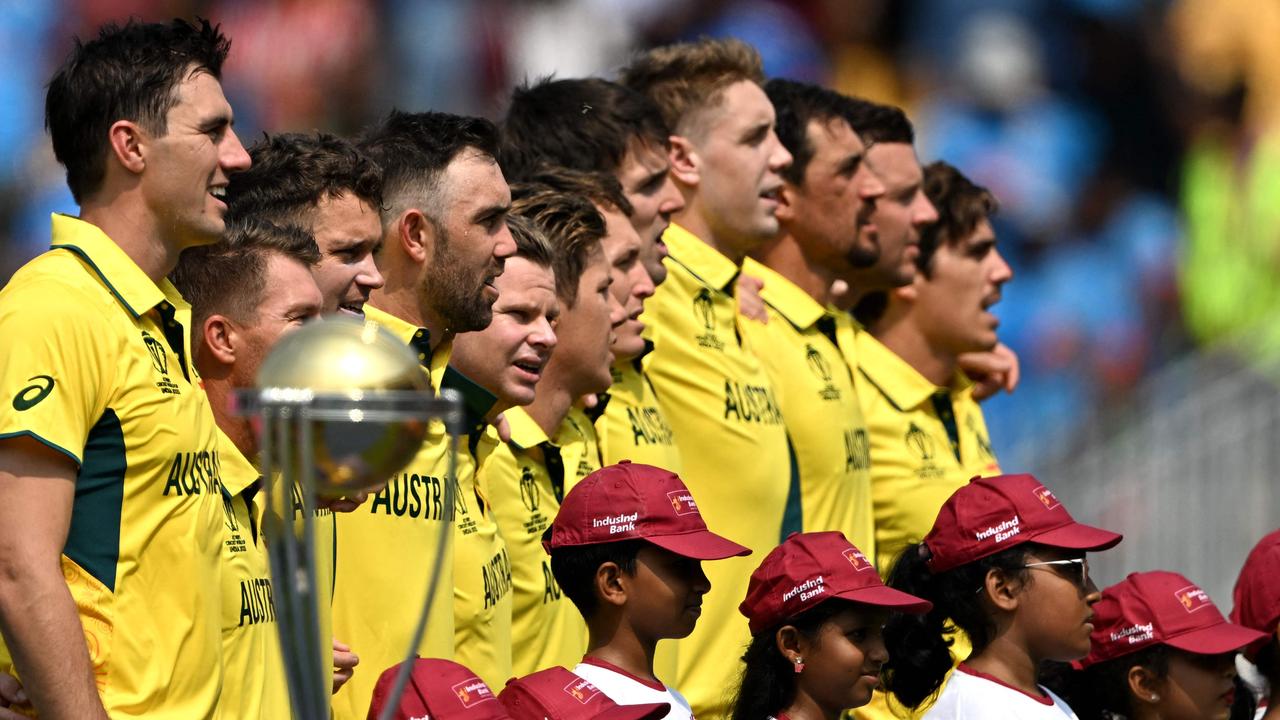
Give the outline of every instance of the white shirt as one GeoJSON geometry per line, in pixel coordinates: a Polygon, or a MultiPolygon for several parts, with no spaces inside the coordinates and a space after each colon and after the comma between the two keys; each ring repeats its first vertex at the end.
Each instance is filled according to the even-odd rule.
{"type": "Polygon", "coordinates": [[[593,684],[618,705],[634,705],[667,702],[672,707],[665,717],[669,720],[695,720],[689,703],[680,693],[662,684],[644,680],[606,662],[593,658],[586,658],[571,671],[593,684]]]}
{"type": "Polygon", "coordinates": [[[1064,701],[1046,688],[1040,686],[1043,696],[1034,696],[961,664],[952,674],[937,700],[923,717],[923,720],[1078,720],[1077,716],[1064,701]]]}

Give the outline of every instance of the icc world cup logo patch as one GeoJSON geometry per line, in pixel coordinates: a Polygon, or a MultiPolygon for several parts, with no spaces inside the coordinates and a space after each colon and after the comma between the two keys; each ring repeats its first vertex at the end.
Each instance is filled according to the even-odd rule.
{"type": "Polygon", "coordinates": [[[538,511],[540,500],[536,485],[536,481],[530,468],[524,467],[521,472],[521,477],[519,483],[519,488],[521,499],[526,508],[532,513],[538,511]]]}
{"type": "Polygon", "coordinates": [[[714,309],[714,302],[710,292],[707,288],[702,288],[693,299],[693,309],[695,316],[702,324],[705,333],[696,336],[698,343],[702,347],[718,350],[723,350],[724,344],[717,336],[715,332],[716,326],[716,321],[714,309]]]}

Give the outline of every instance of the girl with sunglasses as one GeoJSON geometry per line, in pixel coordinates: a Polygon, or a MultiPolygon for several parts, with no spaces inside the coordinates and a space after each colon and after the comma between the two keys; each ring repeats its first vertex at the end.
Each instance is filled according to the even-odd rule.
{"type": "Polygon", "coordinates": [[[1225,720],[1252,716],[1252,699],[1247,690],[1238,693],[1235,656],[1242,648],[1265,638],[1265,634],[1227,621],[1205,592],[1180,574],[1163,571],[1135,573],[1103,591],[1101,599],[1094,607],[1092,648],[1087,658],[1072,664],[1075,668],[1046,681],[1066,698],[1082,720],[1103,720],[1119,716],[1133,720],[1225,720]]]}
{"type": "Polygon", "coordinates": [[[1040,663],[1047,660],[1069,661],[1085,657],[1090,649],[1092,606],[1100,596],[1089,577],[1086,552],[1109,549],[1122,540],[1122,535],[1075,522],[1056,496],[1029,474],[974,479],[946,500],[932,528],[921,543],[908,546],[898,558],[890,574],[888,586],[933,602],[930,613],[891,616],[884,632],[889,659],[884,668],[885,687],[900,704],[929,720],[1005,718],[1060,720],[1075,717],[1068,704],[1037,682],[1040,663]],[[953,663],[947,632],[953,627],[965,631],[973,650],[947,679],[953,663]]]}

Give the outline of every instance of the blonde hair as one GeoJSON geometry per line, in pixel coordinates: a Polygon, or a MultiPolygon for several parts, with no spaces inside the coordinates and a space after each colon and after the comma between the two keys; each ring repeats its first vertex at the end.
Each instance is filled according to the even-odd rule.
{"type": "Polygon", "coordinates": [[[726,88],[744,80],[761,86],[765,79],[762,60],[754,47],[734,38],[716,39],[704,38],[695,42],[675,44],[652,49],[637,56],[621,73],[620,79],[623,84],[648,96],[660,109],[667,124],[676,135],[690,135],[698,126],[698,121],[704,112],[719,106],[726,88]]]}

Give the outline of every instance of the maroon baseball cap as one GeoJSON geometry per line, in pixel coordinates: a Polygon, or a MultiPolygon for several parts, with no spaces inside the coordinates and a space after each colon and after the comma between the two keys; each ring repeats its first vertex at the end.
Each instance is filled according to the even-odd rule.
{"type": "Polygon", "coordinates": [[[1193,653],[1213,655],[1238,650],[1262,636],[1260,632],[1229,623],[1203,590],[1180,574],[1166,571],[1131,573],[1122,581],[1104,590],[1100,600],[1093,607],[1094,615],[1090,654],[1077,664],[1082,667],[1129,654],[1155,644],[1162,644],[1193,653]]]}
{"type": "Polygon", "coordinates": [[[606,543],[634,539],[641,539],[681,556],[699,560],[714,560],[751,554],[750,549],[709,531],[689,490],[677,475],[668,470],[624,460],[587,475],[565,496],[551,528],[550,539],[544,543],[548,551],[555,548],[606,543]]]}
{"type": "Polygon", "coordinates": [[[564,668],[556,666],[516,679],[510,679],[498,698],[514,720],[657,720],[665,717],[670,710],[670,703],[655,703],[635,705],[618,705],[593,684],[564,668]]]}
{"type": "Polygon", "coordinates": [[[1256,660],[1257,654],[1280,629],[1280,529],[1264,537],[1251,551],[1246,559],[1236,583],[1233,595],[1234,605],[1230,618],[1234,623],[1265,633],[1264,637],[1250,644],[1243,652],[1250,661],[1256,660]]]}
{"type": "Polygon", "coordinates": [[[1076,522],[1052,492],[1029,473],[984,478],[976,477],[953,493],[943,505],[924,543],[930,552],[929,567],[936,574],[991,555],[1021,543],[1032,542],[1055,548],[1088,551],[1106,550],[1120,543],[1122,535],[1076,522]]]}
{"type": "Polygon", "coordinates": [[[838,531],[793,533],[767,555],[751,576],[745,600],[739,605],[739,611],[748,618],[750,630],[753,635],[768,629],[787,619],[793,618],[833,597],[910,613],[925,613],[933,606],[929,601],[885,586],[871,562],[838,531]]]}
{"type": "MultiPolygon", "coordinates": [[[[468,668],[451,660],[418,658],[412,661],[414,665],[409,682],[392,717],[396,720],[509,720],[509,716],[490,688],[468,668]]],[[[367,720],[377,720],[388,700],[403,662],[385,670],[379,677],[374,689],[367,720]]]]}

